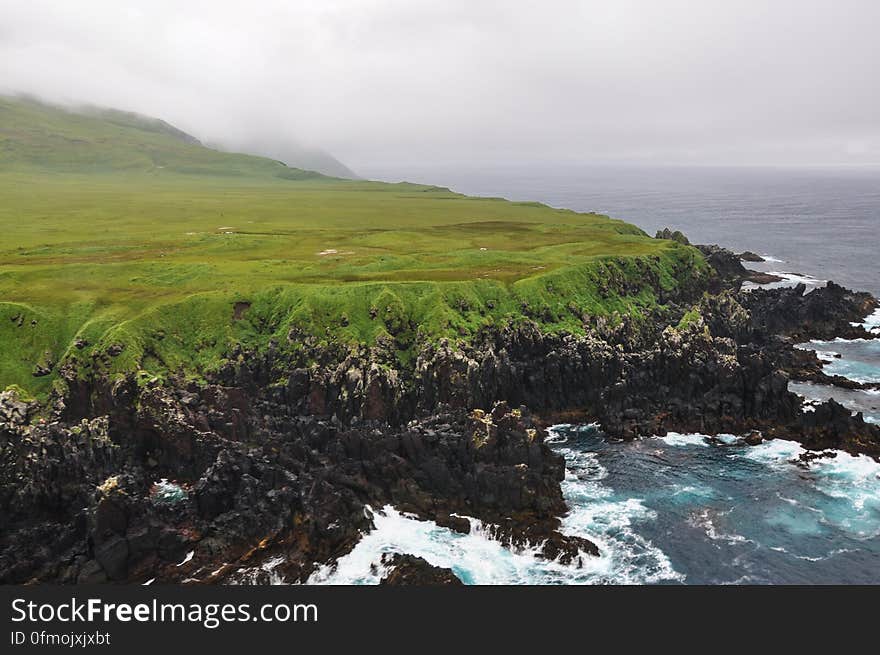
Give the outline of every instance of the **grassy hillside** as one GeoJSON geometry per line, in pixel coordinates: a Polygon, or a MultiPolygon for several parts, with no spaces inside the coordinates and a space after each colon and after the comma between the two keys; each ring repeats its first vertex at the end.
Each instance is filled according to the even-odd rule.
{"type": "Polygon", "coordinates": [[[650,238],[631,225],[602,216],[552,209],[539,204],[466,197],[438,187],[339,180],[290,169],[270,160],[209,150],[157,122],[149,129],[100,116],[84,117],[29,103],[1,101],[0,110],[0,388],[14,384],[42,396],[56,383],[61,365],[73,366],[81,374],[139,372],[143,379],[180,371],[197,377],[214,368],[235,342],[261,347],[273,339],[286,349],[300,346],[287,338],[292,328],[322,338],[373,344],[379,336],[392,338],[401,360],[408,360],[420,339],[467,338],[482,326],[533,317],[548,330],[582,331],[582,314],[636,313],[656,303],[657,288],[671,289],[706,270],[695,249],[650,238]]]}
{"type": "Polygon", "coordinates": [[[249,176],[276,176],[283,179],[303,179],[321,177],[318,173],[289,168],[280,162],[249,155],[225,153],[202,147],[197,140],[163,121],[121,111],[94,109],[80,113],[31,100],[18,99],[0,96],[0,168],[6,171],[17,168],[38,168],[57,173],[103,173],[138,172],[156,174],[167,173],[231,178],[249,176]]]}

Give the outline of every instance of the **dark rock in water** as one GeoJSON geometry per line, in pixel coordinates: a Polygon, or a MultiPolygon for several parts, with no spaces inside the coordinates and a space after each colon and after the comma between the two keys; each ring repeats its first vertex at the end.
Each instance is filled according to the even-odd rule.
{"type": "Polygon", "coordinates": [[[742,261],[760,262],[765,261],[761,257],[748,251],[741,254],[737,254],[725,248],[715,245],[698,245],[697,247],[703,254],[708,262],[718,274],[718,283],[709,289],[716,293],[721,289],[726,288],[739,289],[742,283],[746,281],[761,285],[784,281],[782,277],[770,273],[751,270],[744,267],[742,261]]]}
{"type": "Polygon", "coordinates": [[[388,571],[379,583],[383,585],[408,585],[427,586],[450,585],[463,585],[462,581],[453,573],[451,569],[438,567],[432,565],[422,558],[406,554],[395,553],[383,555],[382,562],[388,567],[388,571]]]}
{"type": "Polygon", "coordinates": [[[741,260],[754,263],[760,263],[766,261],[763,257],[753,252],[749,251],[745,251],[737,255],[741,260]]]}
{"type": "MultiPolygon", "coordinates": [[[[717,245],[696,245],[712,268],[716,271],[717,276],[709,288],[711,292],[716,293],[723,289],[739,289],[745,280],[760,285],[783,281],[782,277],[768,273],[751,270],[743,266],[742,261],[759,263],[766,261],[762,257],[753,252],[749,251],[737,254],[730,250],[717,245]]],[[[689,240],[682,233],[677,231],[673,232],[666,228],[657,232],[656,238],[673,240],[686,245],[690,245],[689,240]]]]}
{"type": "Polygon", "coordinates": [[[750,282],[760,285],[769,284],[784,281],[782,277],[769,273],[754,271],[747,269],[745,279],[750,282]]]}
{"type": "Polygon", "coordinates": [[[716,245],[701,245],[697,247],[702,253],[711,267],[715,270],[718,276],[716,284],[709,288],[711,292],[716,293],[725,288],[739,289],[743,281],[749,277],[749,272],[743,265],[739,257],[731,251],[716,245]]]}
{"type": "Polygon", "coordinates": [[[558,521],[534,519],[525,525],[510,518],[505,518],[484,527],[485,533],[506,547],[519,549],[530,548],[539,548],[537,556],[566,565],[583,566],[585,557],[600,556],[599,548],[592,542],[585,538],[564,534],[558,531],[558,521]]]}
{"type": "Polygon", "coordinates": [[[746,435],[743,440],[747,445],[752,446],[760,445],[764,440],[763,436],[761,432],[756,430],[753,430],[746,435]]]}
{"type": "Polygon", "coordinates": [[[852,414],[847,408],[832,399],[823,403],[814,405],[814,411],[802,413],[798,418],[797,424],[788,428],[794,437],[808,449],[815,450],[836,449],[865,454],[880,460],[880,426],[865,422],[861,413],[852,414]]]}
{"type": "Polygon", "coordinates": [[[743,300],[743,306],[751,312],[755,327],[769,334],[781,334],[803,341],[811,339],[858,338],[876,338],[860,326],[851,325],[861,321],[878,307],[878,301],[867,293],[853,292],[831,281],[824,286],[805,294],[806,286],[802,284],[786,289],[764,290],[760,289],[750,292],[743,300]]]}
{"type": "Polygon", "coordinates": [[[592,542],[584,538],[570,535],[564,535],[558,532],[552,532],[543,544],[541,554],[545,559],[554,560],[565,565],[575,564],[579,569],[584,565],[584,557],[596,557],[600,555],[598,547],[592,542]]]}
{"type": "Polygon", "coordinates": [[[469,534],[471,530],[471,524],[469,520],[460,516],[446,515],[442,515],[435,518],[435,521],[438,526],[445,527],[455,532],[462,534],[469,534]]]}
{"type": "Polygon", "coordinates": [[[827,450],[819,452],[810,451],[801,453],[798,459],[799,464],[807,465],[811,462],[821,459],[833,459],[837,457],[837,452],[832,450],[827,450]]]}

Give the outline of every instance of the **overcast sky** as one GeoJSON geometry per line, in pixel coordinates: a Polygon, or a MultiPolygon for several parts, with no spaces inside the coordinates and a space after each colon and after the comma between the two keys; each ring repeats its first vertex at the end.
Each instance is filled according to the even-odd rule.
{"type": "Polygon", "coordinates": [[[880,162],[880,2],[873,0],[381,0],[211,0],[207,2],[168,0],[0,0],[0,90],[32,92],[51,99],[101,104],[159,116],[207,141],[238,143],[275,136],[321,146],[354,168],[411,162],[594,161],[606,160],[783,163],[880,162]]]}

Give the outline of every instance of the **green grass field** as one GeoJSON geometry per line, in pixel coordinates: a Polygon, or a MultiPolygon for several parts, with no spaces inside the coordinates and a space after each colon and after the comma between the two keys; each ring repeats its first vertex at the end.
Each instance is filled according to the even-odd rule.
{"type": "Polygon", "coordinates": [[[57,382],[60,365],[74,366],[80,375],[137,372],[144,379],[180,372],[197,377],[217,367],[234,342],[259,347],[274,339],[286,349],[299,347],[286,338],[292,327],[320,338],[370,344],[383,334],[393,338],[401,360],[408,359],[419,342],[447,337],[466,339],[483,326],[533,317],[547,330],[581,331],[583,314],[637,313],[657,303],[657,288],[670,289],[707,270],[695,249],[649,238],[634,226],[602,216],[554,209],[538,204],[466,197],[438,187],[340,180],[290,168],[268,159],[216,152],[194,143],[164,124],[114,112],[84,116],[29,102],[0,99],[0,388],[12,384],[41,397],[57,382]],[[118,356],[95,358],[114,345],[124,347],[118,356]]]}

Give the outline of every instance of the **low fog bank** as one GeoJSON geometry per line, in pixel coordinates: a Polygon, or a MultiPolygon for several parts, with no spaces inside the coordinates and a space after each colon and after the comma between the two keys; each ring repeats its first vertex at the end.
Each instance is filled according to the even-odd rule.
{"type": "Polygon", "coordinates": [[[74,4],[53,0],[0,0],[0,90],[33,92],[49,99],[103,105],[160,117],[208,143],[260,153],[286,161],[304,153],[323,166],[339,167],[326,152],[364,176],[369,166],[410,163],[596,162],[761,163],[863,163],[880,161],[880,91],[874,68],[880,57],[880,4],[869,0],[707,0],[698,3],[682,0],[550,0],[546,2],[441,0],[368,2],[361,0],[311,2],[219,0],[181,4],[170,0],[83,0],[74,4]]]}

